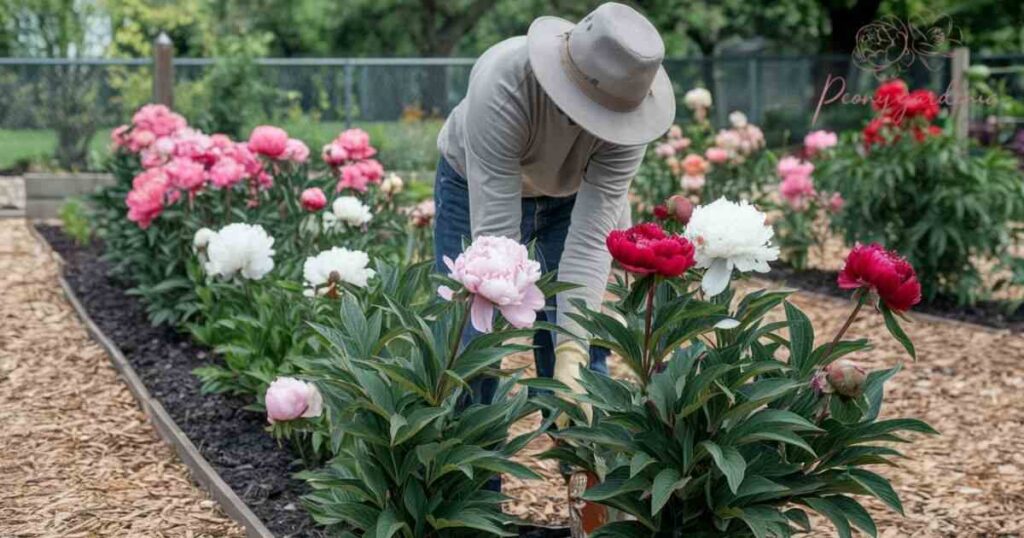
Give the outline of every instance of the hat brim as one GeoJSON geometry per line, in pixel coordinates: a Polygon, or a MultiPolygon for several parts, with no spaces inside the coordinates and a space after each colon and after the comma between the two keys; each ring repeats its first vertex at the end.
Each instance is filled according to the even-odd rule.
{"type": "Polygon", "coordinates": [[[623,145],[636,145],[649,143],[667,132],[675,118],[676,101],[671,82],[663,67],[659,67],[650,92],[639,106],[629,111],[617,111],[606,107],[587,96],[563,68],[561,59],[565,33],[576,26],[572,23],[562,18],[546,16],[536,19],[528,29],[527,42],[530,63],[535,76],[545,92],[563,112],[584,129],[602,140],[623,145]]]}

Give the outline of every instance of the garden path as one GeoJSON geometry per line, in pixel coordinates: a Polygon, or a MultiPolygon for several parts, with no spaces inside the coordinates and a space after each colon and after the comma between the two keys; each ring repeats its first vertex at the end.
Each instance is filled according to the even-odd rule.
{"type": "MultiPolygon", "coordinates": [[[[922,317],[904,326],[918,349],[918,362],[905,362],[905,369],[887,384],[883,415],[891,417],[915,417],[925,420],[942,434],[935,437],[916,436],[913,444],[899,447],[907,457],[898,468],[878,471],[890,477],[904,504],[906,518],[886,509],[878,502],[869,503],[881,537],[1016,536],[1024,534],[1024,405],[1024,336],[977,326],[922,317]]],[[[560,524],[566,522],[565,488],[554,463],[538,461],[531,456],[550,446],[547,437],[535,440],[521,460],[546,476],[546,482],[526,481],[506,477],[504,492],[518,500],[507,505],[506,511],[533,521],[560,524]]],[[[889,367],[904,359],[902,348],[886,334],[882,316],[865,311],[853,325],[847,338],[870,337],[876,347],[850,358],[874,370],[889,367]]],[[[807,313],[816,328],[818,345],[831,339],[850,311],[849,302],[816,294],[798,292],[792,301],[807,313]]],[[[834,530],[819,518],[811,536],[834,536],[834,530]]],[[[516,356],[505,367],[525,367],[532,364],[532,357],[516,356]]],[[[537,426],[538,417],[516,425],[513,435],[537,426]]],[[[749,291],[757,287],[778,288],[776,283],[752,281],[743,286],[749,291]]],[[[621,363],[612,362],[612,375],[625,376],[627,371],[621,363]]]]}
{"type": "Polygon", "coordinates": [[[0,425],[0,536],[62,536],[230,537],[243,535],[241,529],[220,512],[216,504],[190,480],[186,467],[178,460],[172,449],[159,440],[125,385],[117,377],[103,350],[91,340],[57,285],[58,265],[47,247],[33,239],[25,220],[0,220],[0,425]]]}

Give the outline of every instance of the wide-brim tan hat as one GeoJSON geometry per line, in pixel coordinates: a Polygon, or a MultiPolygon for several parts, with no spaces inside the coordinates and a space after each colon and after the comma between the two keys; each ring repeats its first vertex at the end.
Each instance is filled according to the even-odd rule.
{"type": "Polygon", "coordinates": [[[557,17],[540,17],[531,24],[527,38],[530,63],[535,76],[546,93],[563,112],[584,129],[600,139],[623,145],[646,144],[663,135],[674,122],[676,102],[672,85],[662,65],[664,45],[655,27],[638,12],[623,4],[605,3],[576,24],[557,17]]]}

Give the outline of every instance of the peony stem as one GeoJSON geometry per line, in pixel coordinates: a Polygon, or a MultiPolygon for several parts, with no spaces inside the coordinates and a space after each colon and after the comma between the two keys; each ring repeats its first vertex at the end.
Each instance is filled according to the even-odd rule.
{"type": "Polygon", "coordinates": [[[658,277],[654,275],[653,281],[647,295],[645,322],[645,332],[643,356],[644,373],[645,377],[644,382],[648,381],[652,375],[652,371],[655,366],[651,360],[652,354],[650,348],[650,339],[652,331],[652,324],[654,300],[654,296],[658,281],[658,277]]]}
{"type": "Polygon", "coordinates": [[[856,304],[845,322],[829,345],[822,359],[823,364],[828,364],[828,360],[834,350],[835,347],[855,320],[860,310],[864,304],[864,295],[862,290],[858,290],[855,295],[856,300],[856,304]]]}

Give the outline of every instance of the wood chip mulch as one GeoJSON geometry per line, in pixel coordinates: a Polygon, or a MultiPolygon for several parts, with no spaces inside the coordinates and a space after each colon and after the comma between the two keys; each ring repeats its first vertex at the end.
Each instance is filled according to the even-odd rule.
{"type": "Polygon", "coordinates": [[[190,479],[186,468],[159,438],[108,361],[104,351],[90,339],[57,285],[58,266],[47,248],[33,238],[23,220],[0,220],[0,467],[0,537],[93,537],[97,536],[194,537],[231,537],[244,535],[190,479]]]}
{"type": "MultiPolygon", "coordinates": [[[[940,436],[914,436],[914,444],[897,446],[907,456],[898,467],[877,469],[892,480],[904,503],[906,518],[873,501],[868,504],[882,537],[928,537],[1023,536],[1024,527],[1024,337],[978,326],[932,319],[918,321],[904,327],[917,346],[918,362],[905,362],[903,371],[887,384],[883,414],[890,417],[915,417],[925,420],[940,432],[940,436]]],[[[565,487],[556,464],[532,456],[551,445],[547,437],[536,440],[519,460],[545,475],[545,481],[524,481],[506,477],[503,491],[515,499],[505,507],[508,512],[541,524],[566,524],[565,487]]],[[[870,337],[876,347],[850,358],[870,368],[887,368],[905,359],[901,346],[887,336],[881,315],[865,311],[848,332],[848,338],[870,337]]],[[[799,292],[792,301],[808,314],[815,326],[818,344],[829,341],[848,315],[851,305],[844,300],[799,292]]],[[[835,536],[831,526],[818,517],[812,536],[835,536]]],[[[539,416],[516,425],[513,434],[538,426],[539,416]]],[[[532,364],[532,356],[518,356],[505,366],[523,367],[532,364]]],[[[625,376],[624,366],[612,358],[612,375],[625,376]]],[[[778,284],[758,281],[745,286],[775,288],[778,284]]]]}

